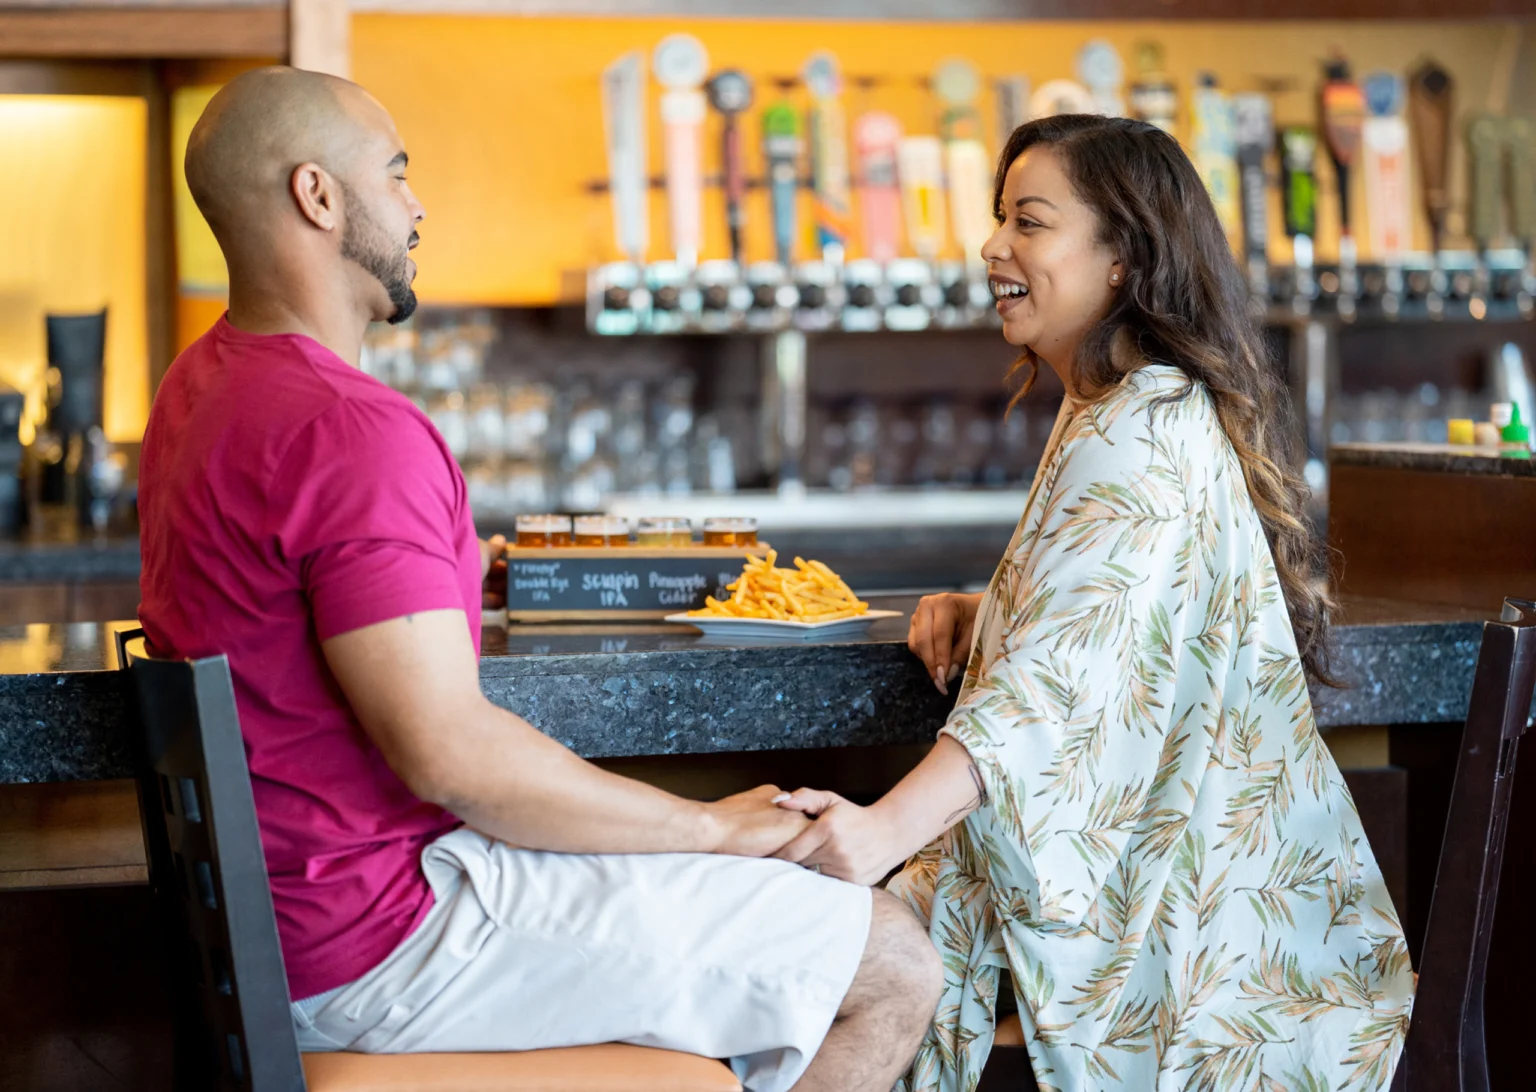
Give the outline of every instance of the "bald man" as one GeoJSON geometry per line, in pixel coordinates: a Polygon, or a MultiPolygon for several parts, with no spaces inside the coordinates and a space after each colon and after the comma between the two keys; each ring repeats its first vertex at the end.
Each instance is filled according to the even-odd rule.
{"type": "Polygon", "coordinates": [[[906,1067],[933,1016],[942,972],[924,932],[894,898],[767,858],[803,829],[805,818],[772,805],[772,785],[714,803],[694,803],[594,767],[480,694],[478,670],[480,588],[486,567],[457,466],[433,426],[408,400],[357,370],[368,322],[403,320],[414,308],[412,251],[424,213],[406,180],[407,155],[388,113],[357,86],[330,77],[273,67],[241,75],[216,95],[190,136],[185,174],[229,264],[229,311],[169,369],[152,409],[141,460],[142,622],[155,654],[185,657],[228,654],[301,1048],[379,1052],[516,1050],[622,1040],[729,1058],[749,1090],[887,1091],[906,1067]]]}

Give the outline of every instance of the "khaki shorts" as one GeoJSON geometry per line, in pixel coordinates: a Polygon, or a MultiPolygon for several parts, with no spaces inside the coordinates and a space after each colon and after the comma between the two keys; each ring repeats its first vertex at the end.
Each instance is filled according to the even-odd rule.
{"type": "Polygon", "coordinates": [[[421,861],[437,902],[421,925],[378,966],[346,987],[293,1005],[301,1050],[383,1053],[503,1051],[624,1041],[726,1059],[750,1092],[782,1092],[795,1084],[820,1046],[859,965],[869,932],[871,892],[783,862],[706,854],[570,855],[518,849],[461,828],[427,846],[421,861]]]}

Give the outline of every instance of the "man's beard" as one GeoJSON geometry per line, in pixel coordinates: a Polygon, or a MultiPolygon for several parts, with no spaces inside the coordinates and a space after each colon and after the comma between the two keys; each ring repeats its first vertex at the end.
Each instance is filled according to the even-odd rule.
{"type": "MultiPolygon", "coordinates": [[[[386,319],[391,325],[403,322],[413,314],[417,306],[417,299],[412,287],[407,245],[397,250],[391,245],[351,188],[343,186],[346,203],[346,219],[342,237],[341,254],[344,259],[354,262],[380,282],[388,294],[393,311],[386,319]]],[[[418,238],[413,230],[409,243],[418,238]]]]}

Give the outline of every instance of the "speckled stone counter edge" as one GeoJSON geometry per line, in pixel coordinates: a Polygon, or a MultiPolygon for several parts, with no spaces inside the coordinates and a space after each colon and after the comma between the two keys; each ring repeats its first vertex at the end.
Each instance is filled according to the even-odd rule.
{"type": "Polygon", "coordinates": [[[1420,444],[1395,445],[1391,444],[1348,443],[1330,446],[1329,459],[1332,464],[1375,468],[1458,474],[1536,477],[1536,460],[1501,454],[1497,448],[1420,444]]]}
{"type": "MultiPolygon", "coordinates": [[[[520,714],[585,757],[611,757],[920,743],[932,739],[951,705],[935,689],[903,645],[895,641],[857,644],[710,649],[700,644],[683,650],[581,655],[490,657],[482,661],[482,689],[494,703],[520,714]]],[[[1403,624],[1336,628],[1336,668],[1350,688],[1312,693],[1322,728],[1368,724],[1459,722],[1465,716],[1481,630],[1477,623],[1403,624]]],[[[130,776],[128,741],[134,701],[125,676],[110,671],[0,676],[0,783],[105,779],[130,776]]]]}

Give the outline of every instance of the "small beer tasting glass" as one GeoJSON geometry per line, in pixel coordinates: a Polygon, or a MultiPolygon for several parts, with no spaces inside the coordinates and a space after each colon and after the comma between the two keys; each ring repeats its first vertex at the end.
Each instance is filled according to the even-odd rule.
{"type": "Polygon", "coordinates": [[[722,547],[749,546],[757,544],[758,524],[757,519],[714,517],[705,519],[703,526],[703,545],[708,546],[722,547]]]}
{"type": "Polygon", "coordinates": [[[609,516],[579,516],[574,518],[574,545],[578,547],[622,547],[629,545],[629,522],[625,518],[609,516]]]}
{"type": "Polygon", "coordinates": [[[523,548],[552,547],[569,547],[572,543],[572,519],[568,516],[546,515],[520,515],[515,519],[516,545],[523,548]]]}
{"type": "Polygon", "coordinates": [[[686,518],[672,517],[648,517],[640,519],[637,526],[636,545],[646,547],[687,547],[693,544],[691,523],[686,518]]]}

